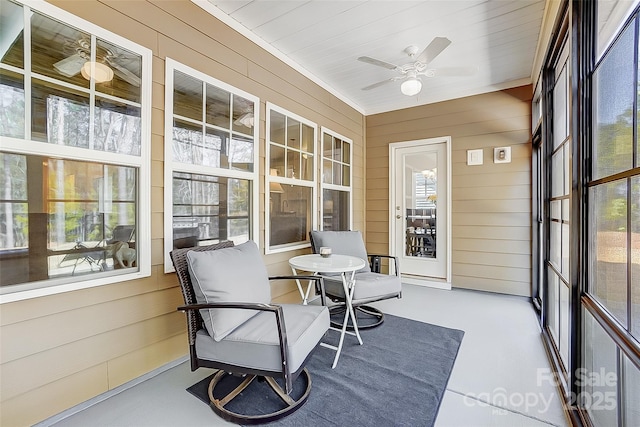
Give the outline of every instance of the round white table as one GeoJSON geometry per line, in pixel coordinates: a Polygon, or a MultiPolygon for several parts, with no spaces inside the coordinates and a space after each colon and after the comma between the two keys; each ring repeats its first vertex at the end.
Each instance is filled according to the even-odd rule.
{"type": "MultiPolygon", "coordinates": [[[[367,263],[361,258],[351,256],[335,254],[325,258],[317,254],[310,254],[293,257],[288,261],[295,276],[299,271],[312,272],[313,274],[334,273],[340,273],[344,289],[346,310],[342,329],[330,328],[341,332],[339,343],[337,347],[325,343],[321,343],[322,346],[330,348],[336,351],[336,355],[333,362],[332,369],[336,366],[339,358],[343,343],[345,334],[355,335],[361,346],[363,343],[357,325],[355,316],[351,302],[356,284],[354,279],[356,271],[362,269],[367,263]],[[347,331],[347,325],[350,317],[351,317],[354,332],[347,331]]],[[[299,280],[295,280],[303,301],[303,304],[307,304],[311,285],[310,281],[305,292],[299,280]]]]}

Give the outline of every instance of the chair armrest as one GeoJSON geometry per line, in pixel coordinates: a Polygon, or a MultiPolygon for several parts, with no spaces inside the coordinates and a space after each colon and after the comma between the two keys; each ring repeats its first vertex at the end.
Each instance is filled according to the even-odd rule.
{"type": "Polygon", "coordinates": [[[284,320],[283,310],[281,306],[273,304],[255,303],[229,302],[223,302],[221,303],[210,303],[183,305],[176,308],[180,311],[189,311],[214,308],[243,309],[273,312],[275,315],[279,338],[280,349],[282,365],[282,371],[286,385],[287,395],[292,388],[292,379],[289,370],[288,354],[287,350],[288,346],[288,342],[284,320]]]}
{"type": "Polygon", "coordinates": [[[380,265],[379,258],[393,259],[394,265],[395,275],[399,277],[399,264],[398,257],[389,255],[381,254],[367,254],[370,260],[371,267],[373,272],[380,273],[380,265]]]}

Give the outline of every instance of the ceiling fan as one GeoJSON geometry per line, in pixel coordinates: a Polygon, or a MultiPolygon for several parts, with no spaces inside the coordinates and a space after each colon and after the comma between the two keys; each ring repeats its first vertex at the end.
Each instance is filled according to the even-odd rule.
{"type": "Polygon", "coordinates": [[[384,85],[390,82],[404,80],[401,86],[402,93],[408,96],[418,95],[422,88],[421,75],[429,78],[441,76],[466,76],[474,74],[477,70],[477,67],[446,67],[434,69],[428,68],[428,64],[432,62],[439,54],[452,43],[447,37],[435,37],[427,47],[418,55],[419,47],[412,45],[407,47],[404,51],[410,57],[411,61],[401,66],[377,59],[366,56],[358,57],[359,61],[389,69],[401,73],[399,75],[362,88],[362,90],[370,90],[384,85]]]}
{"type": "Polygon", "coordinates": [[[59,73],[67,77],[72,77],[80,73],[84,78],[88,80],[93,77],[97,83],[101,83],[111,81],[115,75],[135,87],[139,87],[141,83],[141,78],[124,66],[128,58],[124,55],[115,54],[112,50],[100,45],[96,46],[96,62],[91,62],[91,41],[83,38],[76,41],[67,41],[64,48],[69,56],[53,64],[54,69],[59,73]]]}

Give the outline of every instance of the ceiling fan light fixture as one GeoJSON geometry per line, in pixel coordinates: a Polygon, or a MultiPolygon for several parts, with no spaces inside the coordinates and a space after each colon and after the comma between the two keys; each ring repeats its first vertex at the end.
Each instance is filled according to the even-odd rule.
{"type": "Polygon", "coordinates": [[[401,84],[401,91],[404,95],[411,96],[416,95],[420,92],[422,88],[422,84],[420,80],[416,78],[410,78],[406,80],[401,84]]]}
{"type": "Polygon", "coordinates": [[[104,63],[87,61],[84,64],[81,69],[81,73],[84,78],[88,80],[92,78],[94,79],[96,83],[102,83],[107,82],[112,80],[114,76],[114,73],[112,69],[104,63]]]}

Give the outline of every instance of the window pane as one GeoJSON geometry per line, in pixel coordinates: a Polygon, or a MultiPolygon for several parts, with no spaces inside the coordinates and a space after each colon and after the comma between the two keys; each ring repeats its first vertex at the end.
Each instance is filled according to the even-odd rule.
{"type": "Polygon", "coordinates": [[[271,144],[270,147],[270,168],[272,176],[285,176],[285,148],[271,144]],[[274,169],[278,173],[274,175],[274,169]]]}
{"type": "Polygon", "coordinates": [[[323,194],[323,230],[345,231],[350,229],[349,218],[350,207],[349,204],[349,192],[324,189],[323,194]]]}
{"type": "Polygon", "coordinates": [[[228,132],[211,129],[207,129],[202,150],[202,160],[200,164],[204,166],[215,167],[221,167],[228,168],[228,158],[226,154],[223,156],[221,152],[223,146],[226,147],[226,142],[228,139],[228,132]]]}
{"type": "Polygon", "coordinates": [[[546,316],[547,316],[547,324],[555,342],[557,343],[559,338],[559,325],[560,321],[559,316],[559,306],[560,302],[559,291],[560,281],[558,277],[552,269],[548,267],[548,279],[549,283],[548,304],[546,316]]]}
{"type": "Polygon", "coordinates": [[[229,168],[231,169],[247,171],[253,171],[253,159],[254,153],[253,139],[234,135],[230,143],[228,156],[229,158],[229,168]]]}
{"type": "Polygon", "coordinates": [[[35,12],[31,17],[31,40],[32,72],[77,85],[89,89],[89,81],[82,76],[81,71],[84,64],[91,59],[91,36],[68,25],[35,12]]]}
{"type": "Polygon", "coordinates": [[[324,132],[323,137],[323,156],[327,158],[332,158],[333,156],[332,151],[333,153],[333,140],[332,136],[324,132]]]}
{"type": "Polygon", "coordinates": [[[565,163],[564,158],[564,153],[563,149],[560,149],[552,155],[551,174],[551,197],[558,197],[564,195],[564,179],[565,175],[564,168],[565,163]]]}
{"type": "Polygon", "coordinates": [[[569,323],[569,287],[561,281],[559,283],[559,293],[560,297],[559,304],[559,338],[557,342],[559,346],[560,354],[565,367],[569,365],[569,323]]]}
{"type": "Polygon", "coordinates": [[[286,176],[290,178],[301,179],[300,172],[300,159],[301,157],[299,152],[290,150],[287,150],[287,172],[286,176]]]}
{"type": "Polygon", "coordinates": [[[578,404],[587,410],[591,416],[595,425],[605,427],[618,425],[617,414],[617,402],[619,398],[617,392],[617,380],[619,376],[617,369],[617,353],[615,344],[592,316],[584,309],[583,314],[585,320],[583,342],[584,364],[577,374],[577,382],[583,388],[580,394],[581,400],[578,404]]]}
{"type": "Polygon", "coordinates": [[[253,129],[255,120],[254,115],[254,105],[253,101],[250,101],[237,95],[234,95],[233,108],[233,130],[244,134],[251,135],[253,134],[253,129]]]}
{"type": "Polygon", "coordinates": [[[632,311],[631,316],[632,322],[630,329],[633,335],[640,341],[640,177],[636,177],[631,180],[632,191],[631,208],[631,287],[632,311]]]}
{"type": "Polygon", "coordinates": [[[202,110],[203,102],[203,82],[176,70],[174,76],[174,87],[173,114],[193,119],[199,121],[203,121],[203,114],[202,110]]]}
{"type": "Polygon", "coordinates": [[[593,180],[633,168],[633,104],[636,93],[636,82],[634,82],[634,35],[633,30],[635,26],[630,26],[619,38],[603,60],[594,74],[594,93],[596,101],[594,107],[594,141],[592,150],[593,180]]]}
{"type": "Polygon", "coordinates": [[[287,116],[287,140],[286,144],[289,148],[300,149],[301,129],[301,123],[298,121],[287,116]]]}
{"type": "Polygon", "coordinates": [[[0,284],[5,285],[45,280],[56,277],[68,277],[89,274],[96,274],[115,269],[137,267],[135,235],[137,212],[137,172],[135,168],[41,157],[4,154],[2,158],[3,166],[3,183],[11,188],[13,200],[3,200],[1,209],[3,234],[1,239],[0,257],[3,273],[0,277],[0,284]]]}
{"type": "Polygon", "coordinates": [[[564,67],[559,75],[555,86],[553,90],[553,149],[557,148],[565,140],[568,135],[568,128],[567,124],[568,116],[567,81],[567,76],[566,67],[564,67]]]}
{"type": "Polygon", "coordinates": [[[590,223],[590,229],[594,231],[592,235],[592,244],[589,251],[589,263],[591,268],[589,292],[593,294],[618,320],[622,325],[627,326],[627,191],[626,180],[619,180],[592,188],[589,193],[592,204],[590,223]]]}
{"type": "Polygon", "coordinates": [[[285,145],[285,116],[275,111],[271,110],[270,113],[270,141],[283,145],[285,145]]]}
{"type": "MultiPolygon", "coordinates": [[[[27,175],[26,156],[0,152],[0,168],[3,172],[0,176],[0,186],[3,190],[0,196],[0,247],[3,250],[10,250],[16,248],[28,248],[28,232],[27,175]]],[[[3,270],[3,274],[7,274],[7,270],[3,270]]]]}
{"type": "Polygon", "coordinates": [[[329,183],[329,184],[333,183],[333,164],[334,163],[329,160],[325,159],[323,161],[323,182],[325,183],[329,183]]]}
{"type": "Polygon", "coordinates": [[[24,138],[25,112],[25,105],[23,76],[4,69],[0,69],[0,135],[18,138],[24,138]]]}
{"type": "Polygon", "coordinates": [[[313,181],[314,177],[314,158],[312,154],[306,154],[302,153],[301,165],[302,169],[301,174],[302,180],[313,181]]]}
{"type": "Polygon", "coordinates": [[[250,239],[251,186],[248,180],[173,172],[173,232],[174,246],[188,240],[191,246],[209,244],[224,240],[232,240],[237,244],[242,243],[250,239]]]}
{"type": "Polygon", "coordinates": [[[302,141],[301,150],[308,153],[312,153],[314,150],[314,128],[303,123],[302,128],[302,141]]]}
{"type": "Polygon", "coordinates": [[[342,169],[343,174],[342,181],[343,185],[345,186],[349,186],[351,185],[350,178],[350,167],[348,166],[343,166],[342,169]]]}
{"type": "Polygon", "coordinates": [[[88,95],[80,92],[71,92],[65,88],[59,87],[37,80],[33,80],[32,91],[32,140],[77,147],[89,148],[89,118],[90,112],[88,95]]]}
{"type": "Polygon", "coordinates": [[[345,164],[350,164],[350,146],[349,142],[343,141],[342,144],[343,151],[342,156],[342,162],[347,163],[345,164]]]}
{"type": "Polygon", "coordinates": [[[607,1],[599,1],[597,5],[597,59],[601,56],[610,43],[612,38],[616,36],[619,30],[619,26],[633,10],[638,3],[638,0],[609,0],[607,1]]]}
{"type": "Polygon", "coordinates": [[[311,228],[312,218],[311,214],[312,200],[312,189],[308,187],[285,185],[281,185],[283,193],[278,193],[274,191],[270,192],[271,205],[270,226],[270,247],[281,245],[309,241],[308,234],[311,228]]]}
{"type": "Polygon", "coordinates": [[[334,163],[334,167],[333,170],[334,174],[333,179],[333,183],[339,185],[343,185],[342,178],[342,168],[340,163],[334,163]]]}
{"type": "Polygon", "coordinates": [[[624,371],[625,403],[625,421],[627,426],[640,426],[640,371],[628,358],[624,357],[624,371]]]}
{"type": "Polygon", "coordinates": [[[14,66],[23,69],[24,65],[24,26],[23,7],[7,0],[0,0],[0,28],[2,28],[2,36],[3,42],[9,47],[0,59],[2,63],[14,66]]]}
{"type": "Polygon", "coordinates": [[[113,79],[101,84],[96,84],[96,91],[138,103],[141,101],[141,91],[142,59],[141,55],[134,53],[114,44],[97,38],[96,57],[97,63],[104,63],[112,69],[113,73],[113,79]]]}
{"type": "Polygon", "coordinates": [[[141,151],[142,130],[141,127],[141,108],[96,97],[96,102],[94,132],[94,149],[98,150],[139,156],[141,151]]]}
{"type": "Polygon", "coordinates": [[[549,259],[552,264],[559,270],[561,270],[561,236],[561,223],[557,221],[550,221],[550,254],[549,259]]]}
{"type": "Polygon", "coordinates": [[[230,93],[224,90],[210,84],[206,84],[206,120],[207,124],[218,126],[226,129],[230,129],[230,93]]]}
{"type": "Polygon", "coordinates": [[[342,161],[342,156],[341,158],[342,152],[342,142],[340,139],[336,138],[334,139],[333,156],[333,160],[338,161],[342,161]]]}
{"type": "Polygon", "coordinates": [[[174,161],[185,163],[194,163],[201,164],[202,154],[202,130],[201,126],[174,119],[173,136],[173,157],[174,161]]]}

